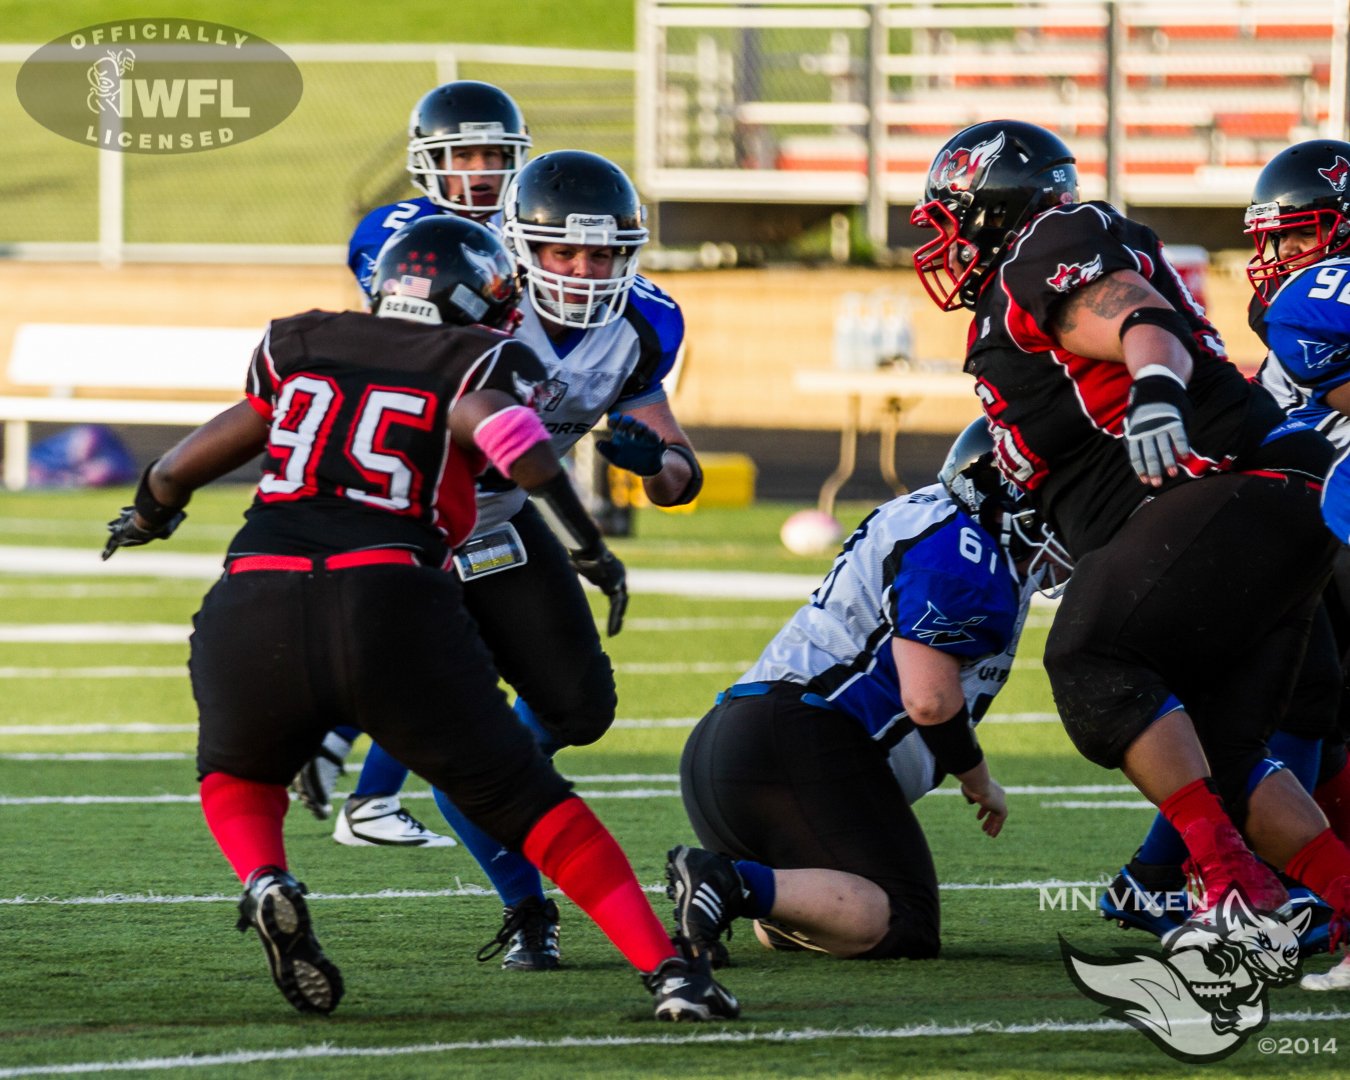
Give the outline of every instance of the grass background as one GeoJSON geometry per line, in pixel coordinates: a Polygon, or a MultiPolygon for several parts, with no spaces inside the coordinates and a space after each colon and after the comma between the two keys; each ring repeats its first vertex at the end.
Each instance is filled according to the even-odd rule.
{"type": "MultiPolygon", "coordinates": [[[[292,1013],[272,986],[256,939],[235,934],[232,902],[161,905],[0,905],[0,1067],[335,1044],[356,1047],[528,1038],[689,1035],[651,1023],[649,999],[624,961],[575,907],[562,902],[565,970],[545,975],[510,973],[472,959],[499,924],[499,907],[491,897],[314,900],[312,908],[321,940],[347,976],[348,996],[330,1019],[292,1013]]],[[[764,951],[743,926],[730,944],[735,965],[723,977],[744,1003],[743,1018],[715,1030],[754,1031],[1094,1020],[1100,1011],[1069,983],[1058,955],[1057,933],[1096,953],[1147,940],[1107,925],[1091,911],[1040,911],[1037,891],[943,891],[943,954],[937,961],[856,963],[764,951]]],[[[469,1050],[383,1059],[331,1059],[165,1070],[165,1077],[568,1077],[1174,1076],[1178,1067],[1136,1033],[1075,1032],[709,1045],[469,1050]]],[[[234,897],[237,887],[192,804],[0,806],[0,898],[156,894],[234,897]]],[[[1151,816],[1147,812],[1049,809],[1038,796],[1012,796],[1009,824],[997,841],[983,837],[963,800],[934,794],[917,805],[943,883],[1096,880],[1128,857],[1151,816]]],[[[7,725],[106,722],[192,723],[195,716],[186,679],[7,679],[0,683],[0,752],[192,751],[191,734],[26,736],[3,734],[7,725]]],[[[641,513],[638,538],[620,544],[629,564],[822,572],[828,560],[800,560],[782,551],[775,534],[791,506],[762,505],[745,512],[641,513]]],[[[344,849],[330,839],[331,826],[296,810],[286,825],[293,868],[318,893],[443,889],[487,882],[465,850],[344,849]]],[[[150,579],[65,579],[0,575],[0,623],[127,621],[186,622],[207,583],[150,579]]],[[[757,628],[691,632],[627,630],[609,644],[615,662],[752,660],[796,604],[637,595],[631,619],[686,617],[747,620],[757,628]]],[[[0,760],[0,795],[149,795],[195,791],[192,761],[74,762],[0,760]]],[[[104,519],[130,492],[0,495],[0,543],[93,547],[104,519]]],[[[980,732],[995,774],[1006,784],[1120,783],[1080,758],[1055,724],[991,724],[980,732]]],[[[667,847],[694,839],[677,798],[597,799],[592,805],[621,841],[643,883],[658,884],[667,847]]],[[[592,747],[564,750],[557,762],[566,775],[674,774],[687,728],[615,729],[592,747]]],[[[620,718],[700,716],[731,675],[619,676],[620,718]]],[[[186,646],[0,645],[0,666],[169,665],[183,662],[186,646]]],[[[219,487],[199,495],[180,534],[158,550],[221,552],[247,495],[219,487]]],[[[1208,1075],[1341,1074],[1336,1056],[1262,1056],[1252,1043],[1208,1075]]],[[[1042,671],[1017,670],[994,707],[998,713],[1051,710],[1042,671]]],[[[1341,1000],[1288,989],[1271,995],[1274,1012],[1336,1009],[1341,1000]]],[[[1324,1039],[1347,1034],[1344,1021],[1271,1025],[1270,1035],[1324,1039]]],[[[1023,646],[1023,659],[1040,656],[1049,619],[1038,610],[1023,646]]],[[[406,803],[433,828],[445,828],[429,798],[406,803]]],[[[624,786],[582,781],[583,791],[624,786]]]]}

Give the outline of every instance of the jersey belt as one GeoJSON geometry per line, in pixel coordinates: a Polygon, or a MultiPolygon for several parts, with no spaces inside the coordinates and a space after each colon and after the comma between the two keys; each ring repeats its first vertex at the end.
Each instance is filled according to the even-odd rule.
{"type": "MultiPolygon", "coordinates": [[[[403,565],[420,566],[421,562],[413,552],[401,549],[375,549],[341,553],[323,558],[321,564],[323,569],[335,570],[374,565],[403,565]]],[[[240,557],[230,562],[226,570],[227,574],[255,571],[276,571],[309,572],[319,568],[320,560],[301,556],[256,555],[240,557]]]]}

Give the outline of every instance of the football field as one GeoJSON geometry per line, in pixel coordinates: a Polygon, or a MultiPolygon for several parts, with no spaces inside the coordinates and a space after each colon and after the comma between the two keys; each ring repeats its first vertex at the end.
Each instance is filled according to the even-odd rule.
{"type": "MultiPolygon", "coordinates": [[[[500,906],[465,849],[350,849],[333,843],[330,827],[294,806],[286,824],[292,871],[310,887],[317,934],[346,977],[347,997],[329,1019],[295,1014],[272,985],[257,937],[234,932],[238,886],[205,828],[195,794],[193,703],[185,670],[187,629],[207,579],[127,575],[142,552],[119,553],[120,577],[0,572],[0,1077],[54,1074],[214,1078],[315,1077],[1173,1076],[1182,1068],[1136,1032],[1102,1017],[1065,976],[1057,934],[1095,955],[1149,939],[1107,926],[1085,902],[1132,852],[1152,816],[1139,795],[1077,755],[1056,722],[1040,658],[1052,609],[1035,608],[1015,673],[980,733],[995,776],[1010,790],[1010,819],[1000,838],[989,840],[953,789],[938,790],[917,805],[943,884],[943,955],[937,961],[848,963],[813,954],[772,954],[741,924],[723,980],[742,1000],[741,1020],[698,1027],[658,1026],[638,977],[579,910],[562,899],[564,971],[542,974],[507,972],[473,957],[500,925],[500,906]]],[[[618,671],[620,722],[595,746],[563,751],[557,763],[618,837],[664,918],[663,853],[676,842],[695,842],[678,797],[678,754],[694,720],[756,657],[795,602],[638,594],[610,651],[618,671]]],[[[643,512],[637,539],[613,545],[633,568],[823,574],[829,560],[791,557],[775,535],[790,507],[764,504],[747,511],[643,512]]],[[[101,524],[130,492],[0,495],[0,566],[35,565],[44,548],[57,564],[100,545],[101,524]]],[[[1350,995],[1274,991],[1269,1035],[1295,1046],[1350,1036],[1350,995]]],[[[152,552],[221,553],[249,493],[219,487],[199,495],[180,534],[152,552]]],[[[1207,1072],[1214,1077],[1345,1071],[1338,1055],[1261,1053],[1255,1040],[1207,1072]]],[[[421,780],[411,779],[404,804],[433,829],[445,828],[421,780]]]]}

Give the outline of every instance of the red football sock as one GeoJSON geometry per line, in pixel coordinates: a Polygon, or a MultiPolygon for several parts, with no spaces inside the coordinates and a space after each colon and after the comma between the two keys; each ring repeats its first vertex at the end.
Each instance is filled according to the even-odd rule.
{"type": "Polygon", "coordinates": [[[1338,773],[1314,790],[1314,799],[1327,817],[1331,829],[1339,839],[1350,845],[1350,760],[1338,773]]]}
{"type": "Polygon", "coordinates": [[[629,961],[644,973],[654,971],[663,961],[677,954],[667,932],[658,920],[619,845],[579,797],[570,797],[555,807],[536,823],[524,842],[523,853],[591,917],[629,961]]]}
{"type": "Polygon", "coordinates": [[[1181,788],[1160,805],[1160,810],[1181,835],[1203,880],[1205,892],[1204,907],[1208,909],[1216,904],[1229,884],[1235,882],[1241,885],[1250,901],[1262,910],[1275,910],[1288,900],[1287,895],[1276,877],[1253,856],[1228,816],[1209,779],[1201,778],[1181,788]]]}
{"type": "Polygon", "coordinates": [[[1350,914],[1350,850],[1330,829],[1326,829],[1299,851],[1290,861],[1285,870],[1288,875],[1312,890],[1342,915],[1350,914]]]}
{"type": "Polygon", "coordinates": [[[263,866],[274,866],[285,870],[287,865],[283,839],[283,820],[290,804],[285,786],[253,782],[215,771],[207,775],[200,785],[202,808],[210,831],[241,881],[246,883],[253,872],[263,866]]]}

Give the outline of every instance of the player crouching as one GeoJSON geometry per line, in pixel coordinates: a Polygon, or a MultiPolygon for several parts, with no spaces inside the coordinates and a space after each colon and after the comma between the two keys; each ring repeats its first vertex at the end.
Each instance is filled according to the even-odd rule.
{"type": "Polygon", "coordinates": [[[773,949],[815,949],[847,959],[931,958],[939,951],[938,886],[929,848],[910,805],[952,774],[991,838],[998,835],[1008,815],[1003,791],[991,777],[973,728],[1007,679],[1033,592],[1068,575],[1068,559],[1017,492],[991,464],[993,443],[982,419],[957,439],[936,484],[885,504],[858,526],[819,589],[772,641],[756,664],[695,727],[681,759],[681,782],[687,813],[705,850],[676,847],[666,864],[678,927],[700,953],[720,954],[720,936],[738,916],[756,919],[759,939],[773,949]]]}
{"type": "Polygon", "coordinates": [[[617,564],[571,488],[532,405],[545,369],[531,349],[495,329],[511,315],[519,296],[511,260],[492,232],[458,217],[426,217],[391,238],[376,263],[379,292],[373,313],[312,311],[271,323],[251,362],[246,400],[199,429],[146,471],[132,507],[112,524],[108,551],[172,534],[193,491],[263,452],[265,469],[246,523],[230,544],[226,568],[194,619],[190,671],[200,717],[198,756],[202,804],[209,829],[245,886],[239,927],[259,933],[279,990],[300,1011],[329,1013],[342,998],[343,979],[316,939],[301,886],[289,872],[283,838],[288,782],[317,749],[334,721],[359,728],[452,798],[474,824],[510,851],[521,852],[594,919],[643,975],[662,1020],[701,1020],[738,1014],[737,1001],[713,981],[707,966],[678,955],[614,839],[539,750],[506,702],[493,661],[463,603],[462,584],[441,567],[476,523],[474,476],[491,463],[551,509],[564,527],[574,560],[617,564]]]}

